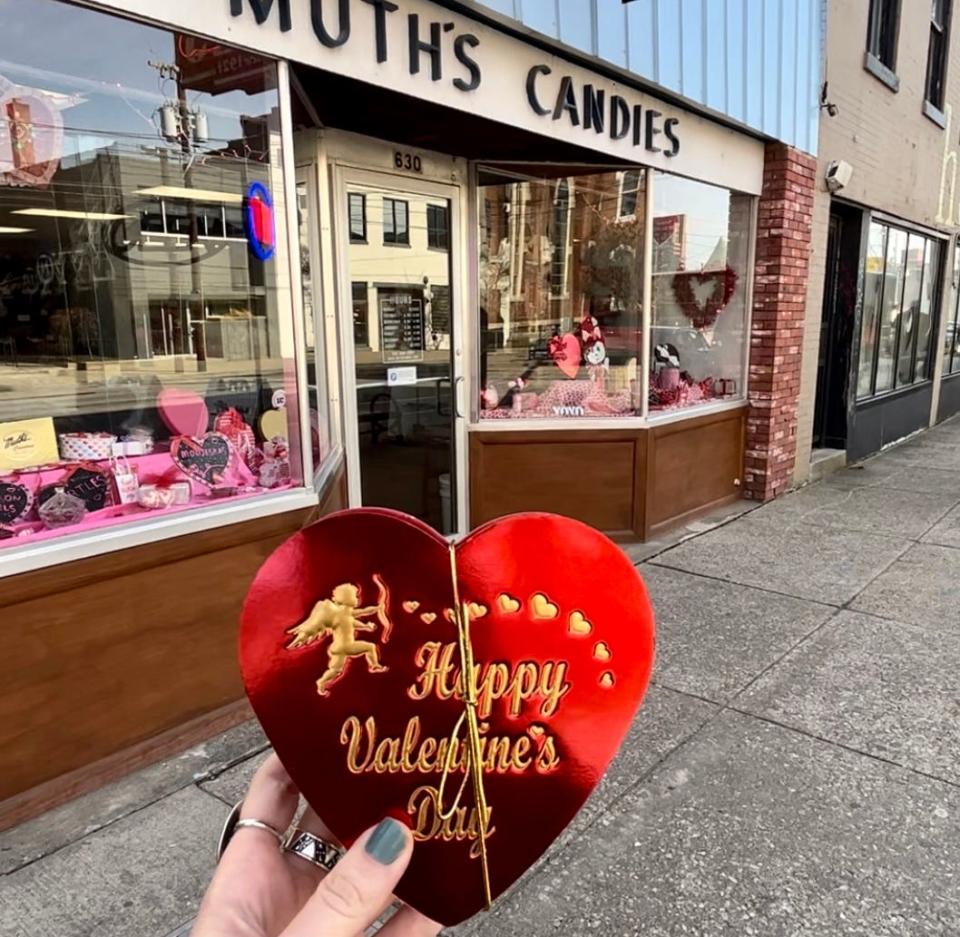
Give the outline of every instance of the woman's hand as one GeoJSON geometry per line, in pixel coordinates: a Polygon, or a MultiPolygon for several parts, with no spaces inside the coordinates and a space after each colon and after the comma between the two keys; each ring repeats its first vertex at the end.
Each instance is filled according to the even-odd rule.
{"type": "MultiPolygon", "coordinates": [[[[407,827],[389,817],[363,834],[329,874],[301,857],[279,850],[274,836],[266,830],[248,827],[236,829],[205,895],[191,937],[358,937],[392,902],[392,891],[409,863],[414,843],[407,827]]],[[[282,832],[293,822],[300,796],[278,758],[272,754],[256,773],[243,804],[241,818],[255,818],[282,832]]],[[[382,937],[434,937],[441,926],[410,908],[402,908],[379,933],[382,937]]],[[[306,812],[298,827],[328,841],[333,838],[311,809],[306,812]]]]}

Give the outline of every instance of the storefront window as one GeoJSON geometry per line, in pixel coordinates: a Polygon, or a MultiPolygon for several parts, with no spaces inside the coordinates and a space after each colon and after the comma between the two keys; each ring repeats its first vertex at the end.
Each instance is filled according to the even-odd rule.
{"type": "Polygon", "coordinates": [[[930,351],[938,297],[940,245],[938,241],[894,227],[872,221],[868,235],[858,374],[858,400],[927,380],[929,376],[930,351]]]}
{"type": "Polygon", "coordinates": [[[958,331],[958,311],[960,311],[960,242],[955,246],[953,254],[952,285],[949,314],[947,319],[944,337],[943,366],[944,373],[955,373],[960,372],[960,331],[958,331]]]}
{"type": "Polygon", "coordinates": [[[644,208],[644,173],[629,182],[631,214],[624,216],[623,173],[608,171],[527,180],[481,178],[479,279],[481,332],[480,365],[480,419],[562,419],[634,415],[641,412],[640,360],[642,336],[644,208]]]}
{"type": "Polygon", "coordinates": [[[0,545],[6,546],[290,488],[301,481],[289,270],[284,249],[284,207],[276,65],[253,54],[51,0],[0,0],[0,270],[0,545]]]}
{"type": "Polygon", "coordinates": [[[650,412],[690,407],[740,397],[744,394],[744,366],[747,319],[748,270],[752,207],[750,196],[657,172],[654,182],[653,254],[650,401],[650,412]]]}

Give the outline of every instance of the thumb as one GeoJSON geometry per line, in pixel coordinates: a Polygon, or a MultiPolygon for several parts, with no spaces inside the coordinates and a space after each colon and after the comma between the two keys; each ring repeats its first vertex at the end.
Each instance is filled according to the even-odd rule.
{"type": "Polygon", "coordinates": [[[412,853],[413,841],[409,829],[397,820],[388,817],[362,835],[330,873],[321,881],[313,895],[281,937],[289,937],[354,937],[375,921],[391,900],[393,890],[406,869],[412,853]]]}

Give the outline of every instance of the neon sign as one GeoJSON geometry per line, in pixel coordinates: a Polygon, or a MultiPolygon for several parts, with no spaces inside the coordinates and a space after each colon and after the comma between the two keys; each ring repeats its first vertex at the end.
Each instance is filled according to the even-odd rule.
{"type": "Polygon", "coordinates": [[[276,247],[275,222],[273,200],[267,188],[261,182],[252,182],[248,188],[244,202],[245,226],[248,243],[252,252],[261,260],[265,261],[273,257],[276,247]]]}

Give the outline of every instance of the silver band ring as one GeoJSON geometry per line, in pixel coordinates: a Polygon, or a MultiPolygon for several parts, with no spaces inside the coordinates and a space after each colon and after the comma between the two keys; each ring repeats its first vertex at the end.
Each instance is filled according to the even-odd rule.
{"type": "Polygon", "coordinates": [[[343,855],[343,850],[337,846],[313,834],[295,827],[289,833],[282,844],[282,849],[308,861],[329,873],[343,855]]]}
{"type": "Polygon", "coordinates": [[[231,810],[224,824],[220,837],[217,850],[217,862],[219,862],[229,843],[237,829],[244,828],[260,829],[270,833],[277,839],[278,847],[284,847],[284,834],[269,824],[257,819],[251,818],[240,819],[243,801],[239,801],[231,810]]]}

